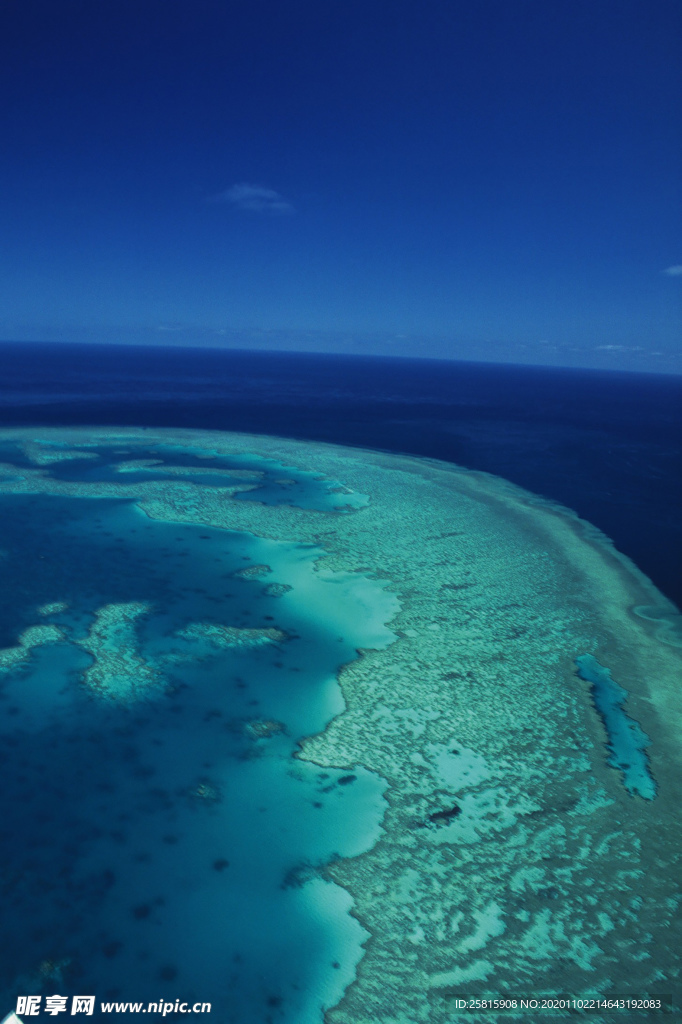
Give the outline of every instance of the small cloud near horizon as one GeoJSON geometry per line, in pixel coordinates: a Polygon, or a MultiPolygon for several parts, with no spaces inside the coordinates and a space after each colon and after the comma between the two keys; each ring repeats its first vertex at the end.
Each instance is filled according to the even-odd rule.
{"type": "Polygon", "coordinates": [[[673,277],[682,276],[682,264],[677,265],[673,265],[665,269],[663,272],[665,274],[673,277]]]}
{"type": "Polygon", "coordinates": [[[645,352],[646,350],[641,346],[636,346],[617,344],[605,344],[596,346],[596,351],[632,352],[645,352]]]}
{"type": "Polygon", "coordinates": [[[227,203],[235,208],[251,212],[274,215],[289,215],[295,212],[294,206],[275,190],[258,185],[246,183],[239,183],[213,197],[211,201],[219,203],[227,203]]]}

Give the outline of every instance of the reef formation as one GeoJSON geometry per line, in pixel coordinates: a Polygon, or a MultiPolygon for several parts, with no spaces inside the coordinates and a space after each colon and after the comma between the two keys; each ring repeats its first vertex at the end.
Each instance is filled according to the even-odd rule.
{"type": "MultiPolygon", "coordinates": [[[[115,430],[117,440],[191,445],[195,451],[255,454],[336,481],[370,499],[347,516],[320,509],[258,503],[256,491],[228,500],[237,483],[216,490],[179,477],[174,481],[74,483],[48,476],[49,456],[34,456],[45,439],[87,450],[82,431],[4,431],[4,439],[21,441],[37,467],[1,482],[4,493],[133,497],[147,517],[237,531],[322,548],[317,573],[360,573],[381,579],[400,604],[389,625],[398,639],[382,649],[367,648],[338,674],[345,707],[321,733],[305,740],[297,757],[326,769],[369,770],[387,781],[381,836],[369,852],[326,865],[325,873],[353,897],[352,912],[369,934],[354,980],[326,1015],[328,1024],[405,1024],[528,1019],[521,1011],[454,1014],[456,996],[487,998],[672,994],[680,1004],[680,793],[682,789],[682,661],[676,611],[641,573],[600,532],[571,513],[499,479],[433,461],[273,438],[203,432],[115,430]],[[648,800],[629,790],[609,758],[609,737],[576,658],[592,657],[626,691],[625,712],[647,737],[647,756],[656,794],[648,800]]],[[[129,630],[142,608],[104,613],[88,643],[106,651],[108,630],[129,630]]],[[[276,641],[283,638],[200,634],[211,644],[276,641]]],[[[36,639],[31,634],[0,654],[8,662],[23,658],[36,639]]],[[[624,1017],[598,1011],[590,1020],[649,1019],[646,1010],[624,1017]]],[[[549,1020],[573,1019],[569,1009],[556,1009],[549,1020]]]]}

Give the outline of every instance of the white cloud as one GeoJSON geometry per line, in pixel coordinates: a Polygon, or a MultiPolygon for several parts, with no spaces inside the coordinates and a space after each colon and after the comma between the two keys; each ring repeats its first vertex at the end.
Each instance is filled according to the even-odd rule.
{"type": "Polygon", "coordinates": [[[605,345],[600,345],[596,346],[596,351],[607,351],[630,352],[645,352],[646,350],[641,346],[633,346],[617,344],[607,344],[605,345]]]}
{"type": "Polygon", "coordinates": [[[682,276],[682,264],[680,265],[674,265],[667,268],[662,272],[666,274],[673,277],[682,276]]]}
{"type": "Polygon", "coordinates": [[[279,193],[274,190],[258,185],[246,183],[238,183],[212,198],[214,202],[227,203],[239,209],[251,212],[274,215],[289,215],[295,212],[294,206],[279,193]]]}

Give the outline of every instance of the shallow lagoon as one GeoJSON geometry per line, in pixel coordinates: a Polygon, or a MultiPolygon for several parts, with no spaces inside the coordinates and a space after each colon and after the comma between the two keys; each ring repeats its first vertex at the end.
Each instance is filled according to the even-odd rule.
{"type": "Polygon", "coordinates": [[[624,713],[623,706],[629,694],[611,678],[610,672],[588,654],[575,659],[580,677],[591,683],[593,701],[603,721],[608,737],[608,744],[610,752],[609,763],[622,772],[625,787],[631,795],[636,794],[651,801],[656,796],[656,786],[652,777],[646,753],[650,740],[637,724],[624,713]]]}
{"type": "MultiPolygon", "coordinates": [[[[383,779],[365,770],[322,770],[294,758],[299,740],[322,729],[343,707],[335,673],[363,647],[380,648],[395,639],[385,625],[398,606],[379,582],[356,575],[315,571],[321,549],[205,527],[150,519],[130,500],[9,494],[1,496],[3,589],[0,599],[0,644],[4,654],[0,724],[4,784],[0,855],[9,879],[2,906],[12,928],[2,935],[0,988],[4,993],[94,991],[100,998],[209,1000],[226,1021],[318,1021],[351,981],[366,933],[350,915],[350,895],[323,878],[322,869],[335,857],[355,855],[375,843],[385,807],[383,779]]],[[[300,472],[298,486],[310,506],[325,504],[329,482],[300,472]]],[[[93,479],[91,459],[49,463],[69,467],[68,480],[93,479]]]]}

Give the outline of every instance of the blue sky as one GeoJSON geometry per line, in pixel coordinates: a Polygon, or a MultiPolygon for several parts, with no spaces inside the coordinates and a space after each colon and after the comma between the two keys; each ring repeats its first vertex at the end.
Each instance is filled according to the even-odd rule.
{"type": "Polygon", "coordinates": [[[1,130],[4,154],[0,174],[1,337],[271,347],[682,371],[682,8],[677,0],[517,0],[513,3],[490,0],[237,0],[5,0],[0,18],[1,130]]]}

